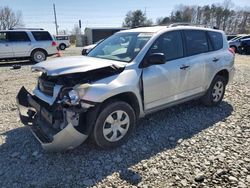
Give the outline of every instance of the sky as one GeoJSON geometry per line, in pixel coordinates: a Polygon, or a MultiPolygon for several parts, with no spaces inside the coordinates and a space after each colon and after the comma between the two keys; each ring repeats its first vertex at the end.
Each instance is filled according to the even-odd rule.
{"type": "MultiPolygon", "coordinates": [[[[53,0],[0,0],[0,7],[8,6],[15,11],[21,11],[23,16],[25,27],[36,27],[43,28],[51,32],[51,34],[55,34],[55,29],[53,9],[53,3],[55,3],[59,28],[59,30],[65,30],[69,32],[73,29],[74,25],[78,24],[78,20],[82,20],[82,31],[86,27],[121,27],[123,21],[128,11],[140,9],[146,12],[147,17],[155,21],[157,18],[162,17],[169,16],[172,10],[174,10],[179,4],[188,5],[202,5],[223,3],[224,0],[122,0],[124,1],[116,0],[53,0]]],[[[244,8],[250,6],[250,0],[232,0],[232,2],[235,6],[244,8]]]]}

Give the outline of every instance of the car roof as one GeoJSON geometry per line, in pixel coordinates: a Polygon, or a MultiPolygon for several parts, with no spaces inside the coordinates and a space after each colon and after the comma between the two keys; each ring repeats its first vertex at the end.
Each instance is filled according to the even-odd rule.
{"type": "Polygon", "coordinates": [[[190,30],[188,29],[197,30],[214,31],[219,32],[223,32],[223,31],[216,29],[208,28],[204,27],[192,26],[177,26],[173,27],[163,26],[155,26],[151,27],[142,27],[126,30],[118,32],[119,33],[133,32],[146,33],[146,32],[151,33],[157,33],[157,32],[165,30],[165,31],[178,30],[190,30]]]}

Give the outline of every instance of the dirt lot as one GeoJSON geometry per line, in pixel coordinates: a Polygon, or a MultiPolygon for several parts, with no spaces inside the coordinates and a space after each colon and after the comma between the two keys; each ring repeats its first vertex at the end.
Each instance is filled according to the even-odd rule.
{"type": "MultiPolygon", "coordinates": [[[[84,187],[88,186],[103,187],[141,187],[145,188],[154,187],[236,187],[243,188],[250,187],[250,56],[236,55],[236,65],[237,70],[234,81],[227,88],[224,101],[218,107],[210,108],[205,107],[197,101],[193,101],[164,110],[140,120],[138,127],[128,143],[121,147],[110,151],[103,151],[88,143],[83,144],[75,150],[64,153],[48,153],[44,152],[29,130],[22,125],[19,120],[15,97],[22,84],[30,90],[35,86],[37,74],[30,72],[30,62],[21,62],[22,68],[18,70],[11,70],[11,62],[0,67],[0,177],[0,187],[84,187]]],[[[65,55],[71,55],[80,54],[80,48],[66,49],[65,55]]]]}

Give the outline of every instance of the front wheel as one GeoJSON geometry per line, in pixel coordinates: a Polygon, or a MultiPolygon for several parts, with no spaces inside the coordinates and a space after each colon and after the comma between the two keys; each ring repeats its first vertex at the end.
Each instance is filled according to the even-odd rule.
{"type": "Polygon", "coordinates": [[[97,118],[92,135],[92,136],[94,140],[97,145],[104,149],[108,149],[120,146],[121,145],[127,141],[133,130],[135,126],[136,117],[133,109],[128,103],[121,101],[110,101],[104,105],[98,117],[97,118]]]}
{"type": "Polygon", "coordinates": [[[202,103],[206,105],[207,106],[215,106],[219,104],[222,100],[224,96],[226,84],[226,81],[224,77],[218,75],[216,76],[215,76],[209,88],[206,93],[201,99],[202,103]]]}

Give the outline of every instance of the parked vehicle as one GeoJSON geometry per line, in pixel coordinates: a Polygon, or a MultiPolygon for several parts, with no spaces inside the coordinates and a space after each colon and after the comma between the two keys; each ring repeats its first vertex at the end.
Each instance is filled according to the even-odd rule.
{"type": "Polygon", "coordinates": [[[236,37],[229,41],[228,40],[229,44],[230,48],[231,48],[237,53],[239,51],[238,48],[240,46],[241,40],[243,40],[249,38],[250,38],[250,35],[244,35],[242,36],[243,35],[236,37]]]}
{"type": "Polygon", "coordinates": [[[25,29],[16,29],[14,30],[8,30],[0,31],[0,59],[4,60],[13,59],[30,59],[35,62],[37,63],[46,60],[47,57],[53,55],[57,53],[56,44],[49,32],[39,29],[31,29],[33,30],[25,29]]]}
{"type": "Polygon", "coordinates": [[[86,55],[96,46],[104,40],[103,38],[102,40],[100,40],[97,42],[93,44],[89,45],[83,47],[82,51],[82,55],[86,55]]]}
{"type": "Polygon", "coordinates": [[[240,51],[240,53],[246,54],[250,54],[250,38],[242,40],[241,39],[241,43],[239,47],[240,51]]]}
{"type": "Polygon", "coordinates": [[[57,47],[61,50],[65,50],[66,48],[70,47],[70,43],[69,36],[65,35],[57,35],[59,36],[55,36],[55,39],[57,43],[57,47]]]}
{"type": "Polygon", "coordinates": [[[234,75],[234,53],[229,47],[226,36],[223,31],[191,26],[181,26],[171,27],[160,26],[156,27],[138,28],[119,32],[106,39],[92,50],[87,56],[66,57],[43,62],[32,66],[32,70],[42,72],[37,85],[31,95],[23,86],[17,96],[21,120],[24,124],[28,125],[41,143],[43,148],[50,151],[60,151],[75,148],[90,136],[98,146],[106,149],[116,147],[126,142],[133,131],[137,120],[149,114],[165,108],[174,105],[190,100],[200,98],[203,103],[208,106],[218,105],[223,99],[225,88],[234,75]]]}

